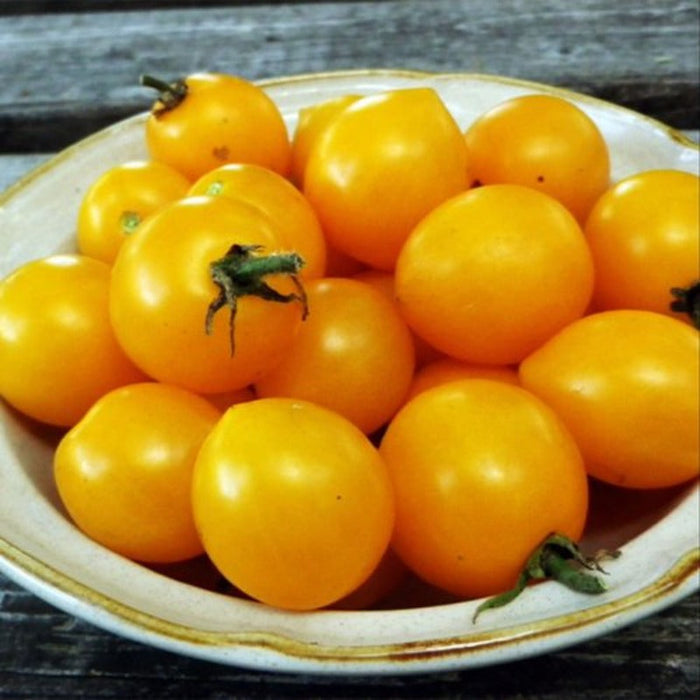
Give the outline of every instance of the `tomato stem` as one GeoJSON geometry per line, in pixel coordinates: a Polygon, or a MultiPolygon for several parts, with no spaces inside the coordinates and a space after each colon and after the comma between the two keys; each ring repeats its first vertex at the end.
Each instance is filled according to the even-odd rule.
{"type": "Polygon", "coordinates": [[[225,256],[211,263],[210,268],[212,280],[219,290],[219,294],[209,305],[205,320],[205,331],[209,336],[212,332],[214,315],[225,306],[230,308],[229,328],[231,357],[235,352],[235,320],[237,312],[238,298],[245,296],[255,296],[267,301],[283,303],[299,302],[302,306],[302,320],[308,315],[308,305],[305,291],[297,275],[304,264],[303,258],[295,252],[258,255],[263,246],[234,244],[227,252],[225,256]],[[283,294],[269,286],[262,278],[271,274],[286,274],[293,282],[296,288],[296,293],[283,294]]]}
{"type": "Polygon", "coordinates": [[[670,309],[675,312],[688,314],[695,328],[700,329],[700,279],[694,283],[686,287],[680,288],[673,288],[670,290],[671,294],[675,299],[670,304],[670,309]]]}
{"type": "Polygon", "coordinates": [[[140,77],[140,84],[146,87],[156,89],[159,93],[158,103],[153,107],[153,113],[157,115],[171,110],[178,106],[186,97],[188,90],[186,83],[184,79],[180,79],[172,83],[170,83],[149,74],[145,74],[140,77]]]}
{"type": "Polygon", "coordinates": [[[606,573],[601,567],[599,561],[604,558],[615,558],[620,555],[619,551],[602,550],[593,557],[587,557],[582,554],[577,544],[565,536],[555,533],[548,536],[535,550],[529,558],[516,583],[512,589],[488,599],[478,606],[473,617],[474,622],[483,610],[504,606],[519,596],[528,584],[532,581],[550,579],[555,580],[578,592],[594,595],[601,594],[608,588],[604,581],[585,570],[594,570],[601,573],[606,573]]]}

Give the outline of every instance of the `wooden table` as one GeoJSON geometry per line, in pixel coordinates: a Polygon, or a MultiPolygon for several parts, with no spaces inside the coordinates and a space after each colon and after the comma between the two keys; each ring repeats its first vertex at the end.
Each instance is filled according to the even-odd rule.
{"type": "MultiPolygon", "coordinates": [[[[329,70],[374,67],[495,73],[562,85],[623,104],[685,130],[698,129],[698,5],[692,0],[608,0],[528,2],[524,0],[419,0],[367,2],[133,2],[129,0],[70,2],[0,0],[0,191],[53,152],[91,132],[148,106],[151,99],[138,85],[138,76],[146,71],[173,78],[198,70],[232,71],[251,79],[329,70]]],[[[0,697],[129,697],[398,697],[599,698],[694,697],[700,689],[699,598],[697,594],[654,616],[615,633],[560,652],[499,667],[435,675],[338,680],[258,673],[181,657],[114,636],[55,609],[0,575],[0,697]]]]}

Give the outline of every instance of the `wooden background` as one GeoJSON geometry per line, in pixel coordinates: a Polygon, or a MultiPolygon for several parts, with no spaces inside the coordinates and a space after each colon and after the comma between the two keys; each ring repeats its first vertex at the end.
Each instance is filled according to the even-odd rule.
{"type": "MultiPolygon", "coordinates": [[[[562,0],[387,0],[376,2],[139,2],[113,0],[77,2],[0,1],[0,191],[55,151],[114,121],[147,108],[152,96],[137,85],[140,73],[151,72],[171,79],[198,70],[221,70],[256,79],[339,69],[388,67],[432,71],[463,71],[499,74],[562,85],[619,103],[698,135],[698,3],[694,1],[593,0],[573,2],[562,0]]],[[[650,618],[608,636],[553,654],[504,666],[454,673],[408,677],[336,680],[257,673],[176,656],[121,639],[56,610],[0,575],[0,698],[43,698],[122,697],[126,698],[331,697],[640,698],[692,698],[700,689],[700,620],[697,594],[650,618]]]]}

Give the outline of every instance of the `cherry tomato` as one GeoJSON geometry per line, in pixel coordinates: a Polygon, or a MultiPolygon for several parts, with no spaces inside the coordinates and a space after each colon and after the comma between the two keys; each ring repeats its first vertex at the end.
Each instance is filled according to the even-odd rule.
{"type": "Polygon", "coordinates": [[[555,531],[577,540],[583,531],[588,507],[587,479],[581,455],[573,439],[553,411],[531,393],[501,381],[470,379],[450,383],[427,390],[409,401],[390,423],[379,448],[387,464],[395,491],[396,519],[392,546],[409,568],[426,581],[453,594],[470,598],[496,594],[513,587],[528,557],[546,536],[555,531]]]}
{"type": "Polygon", "coordinates": [[[234,287],[244,295],[230,301],[235,306],[235,319],[231,315],[233,308],[226,308],[224,289],[215,280],[222,271],[218,265],[238,263],[248,246],[263,246],[252,257],[279,250],[279,242],[263,213],[247,204],[222,197],[190,197],[173,202],[145,221],[139,233],[125,242],[113,267],[110,300],[110,316],[119,342],[134,362],[153,378],[201,393],[221,393],[242,388],[256,380],[283,357],[300,324],[303,313],[297,287],[288,276],[272,275],[262,279],[271,292],[288,295],[288,304],[253,295],[249,275],[239,279],[226,272],[224,283],[234,287]]]}
{"type": "Polygon", "coordinates": [[[342,111],[348,106],[361,98],[357,95],[343,95],[300,109],[298,116],[298,121],[293,135],[292,144],[290,178],[298,187],[303,186],[304,175],[309,155],[314,143],[330,122],[342,111]]]}
{"type": "Polygon", "coordinates": [[[444,357],[427,363],[416,372],[410,388],[407,400],[428,389],[453,381],[472,378],[490,379],[519,385],[518,373],[516,368],[508,366],[484,366],[468,364],[448,357],[444,357]]]}
{"type": "Polygon", "coordinates": [[[670,305],[673,299],[670,289],[689,286],[700,278],[700,178],[695,174],[670,170],[658,170],[639,173],[623,179],[602,195],[591,212],[584,229],[592,251],[596,272],[593,300],[596,309],[637,308],[683,317],[670,311],[670,305]]]}
{"type": "Polygon", "coordinates": [[[77,425],[64,436],[55,452],[54,473],[59,494],[72,519],[91,538],[121,555],[144,562],[175,562],[193,557],[204,552],[194,524],[191,503],[192,472],[197,453],[204,439],[220,417],[219,412],[205,400],[182,389],[154,383],[142,383],[119,388],[100,398],[77,425]]]}
{"type": "Polygon", "coordinates": [[[403,314],[414,331],[431,345],[449,355],[473,364],[515,364],[564,326],[584,313],[589,303],[593,284],[593,267],[590,252],[579,225],[565,207],[552,198],[531,188],[515,185],[490,185],[470,190],[453,198],[428,214],[412,232],[401,253],[396,267],[396,294],[403,314]]]}
{"type": "Polygon", "coordinates": [[[641,310],[620,310],[592,314],[568,326],[522,362],[520,369],[521,384],[545,400],[562,418],[576,438],[592,476],[615,485],[632,488],[659,488],[677,484],[697,476],[699,465],[700,386],[698,333],[686,324],[663,315],[641,310]]]}
{"type": "Polygon", "coordinates": [[[78,215],[77,232],[78,248],[81,253],[112,264],[124,239],[135,232],[142,221],[165,204],[183,197],[190,187],[190,183],[183,175],[166,165],[152,161],[133,161],[111,168],[100,176],[90,187],[82,200],[78,215]]]}
{"type": "Polygon", "coordinates": [[[261,209],[270,219],[284,249],[297,251],[305,261],[300,276],[305,279],[323,276],[325,271],[326,247],[324,235],[317,217],[309,202],[287,179],[271,170],[251,164],[229,164],[215,169],[202,176],[190,189],[189,195],[225,196],[239,199],[261,209]]]}
{"type": "Polygon", "coordinates": [[[414,371],[414,351],[409,330],[391,302],[373,287],[355,280],[342,278],[326,278],[306,283],[309,315],[282,361],[255,384],[259,397],[284,396],[305,399],[337,411],[367,433],[373,432],[389,420],[405,398],[414,371]]]}
{"type": "Polygon", "coordinates": [[[208,171],[229,162],[255,163],[284,174],[288,172],[291,154],[291,147],[285,123],[276,105],[263,89],[239,77],[224,74],[198,73],[169,85],[147,76],[143,83],[161,90],[161,94],[146,122],[146,140],[152,159],[169,164],[193,181],[208,171]]]}
{"type": "Polygon", "coordinates": [[[203,444],[195,465],[193,496],[195,520],[208,555],[224,576],[235,586],[252,597],[275,607],[303,610],[327,606],[356,589],[375,570],[388,545],[393,523],[393,494],[385,466],[374,446],[356,427],[336,413],[307,402],[288,399],[260,399],[230,408],[203,444]]]}
{"type": "Polygon", "coordinates": [[[553,95],[531,94],[510,99],[487,111],[470,126],[465,135],[469,154],[471,175],[480,184],[512,183],[533,187],[556,198],[566,206],[582,224],[597,198],[610,186],[610,157],[604,137],[594,122],[584,111],[568,100],[553,95]]]}
{"type": "Polygon", "coordinates": [[[27,263],[15,270],[0,283],[0,396],[26,415],[45,423],[67,427],[75,424],[100,396],[121,385],[143,380],[144,376],[127,357],[119,346],[109,322],[108,303],[110,268],[106,263],[80,255],[57,255],[27,263]]]}
{"type": "Polygon", "coordinates": [[[465,189],[468,183],[466,146],[458,126],[436,93],[428,88],[398,90],[362,98],[345,109],[330,122],[314,145],[309,156],[304,181],[304,191],[316,210],[330,245],[353,258],[379,269],[392,270],[402,244],[415,224],[437,204],[465,189]]]}

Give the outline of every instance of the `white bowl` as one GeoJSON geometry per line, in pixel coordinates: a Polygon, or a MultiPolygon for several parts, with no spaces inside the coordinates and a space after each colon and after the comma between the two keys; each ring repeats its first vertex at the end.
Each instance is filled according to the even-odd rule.
{"type": "MultiPolygon", "coordinates": [[[[699,587],[699,495],[697,483],[660,492],[636,493],[594,488],[592,514],[583,548],[620,547],[623,556],[607,565],[609,590],[601,596],[585,596],[548,582],[529,588],[518,600],[505,608],[484,612],[475,624],[470,620],[479,601],[445,602],[413,582],[381,610],[290,613],[216,592],[211,572],[199,562],[157,571],[126,560],[89,540],[68,520],[57,496],[51,473],[52,452],[58,432],[40,427],[0,403],[0,571],[57,607],[125,637],[183,654],[250,668],[313,673],[362,674],[443,671],[498,663],[544,653],[607,633],[673,604],[699,587]]],[[[288,78],[262,83],[281,108],[291,131],[299,108],[346,93],[366,94],[412,85],[435,87],[462,127],[492,105],[510,97],[534,91],[563,95],[584,109],[600,127],[611,149],[614,180],[644,169],[673,168],[698,172],[698,148],[680,134],[644,116],[592,98],[538,84],[480,75],[438,75],[391,71],[355,71],[288,78]]],[[[73,249],[78,201],[97,175],[113,164],[146,156],[143,135],[144,113],[117,124],[69,148],[18,182],[0,197],[0,278],[26,260],[73,249]]]]}

